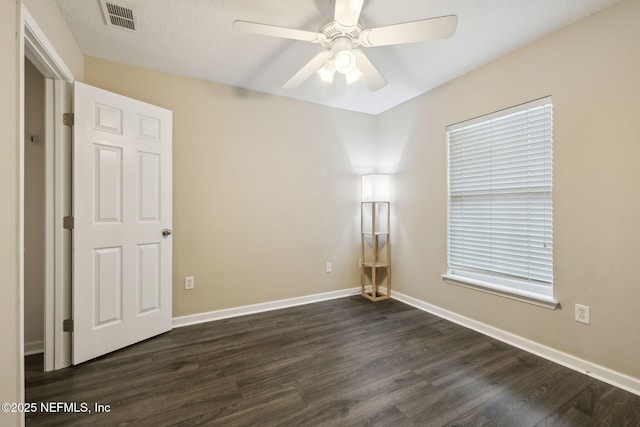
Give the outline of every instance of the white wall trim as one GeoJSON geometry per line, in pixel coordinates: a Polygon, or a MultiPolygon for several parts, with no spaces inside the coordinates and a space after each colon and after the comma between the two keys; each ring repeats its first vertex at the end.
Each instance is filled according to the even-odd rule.
{"type": "Polygon", "coordinates": [[[58,80],[73,81],[74,77],[72,73],[48,39],[26,7],[21,5],[22,23],[24,30],[24,55],[31,60],[41,73],[46,77],[58,80]]]}
{"type": "Polygon", "coordinates": [[[495,283],[491,283],[487,281],[480,280],[456,274],[447,273],[442,276],[443,281],[447,283],[490,294],[523,302],[552,310],[556,310],[560,304],[552,296],[548,296],[495,283]]]}
{"type": "Polygon", "coordinates": [[[25,342],[24,347],[24,355],[27,356],[35,354],[43,353],[44,351],[44,341],[42,340],[38,340],[40,341],[35,341],[25,342]]]}
{"type": "Polygon", "coordinates": [[[640,396],[640,379],[624,374],[555,349],[483,323],[409,296],[393,290],[392,298],[460,325],[476,331],[556,363],[640,396]]]}
{"type": "Polygon", "coordinates": [[[218,310],[190,315],[173,317],[173,327],[175,328],[202,323],[229,318],[274,310],[301,305],[345,297],[360,293],[360,287],[321,293],[287,299],[271,301],[267,302],[225,309],[218,310]]]}

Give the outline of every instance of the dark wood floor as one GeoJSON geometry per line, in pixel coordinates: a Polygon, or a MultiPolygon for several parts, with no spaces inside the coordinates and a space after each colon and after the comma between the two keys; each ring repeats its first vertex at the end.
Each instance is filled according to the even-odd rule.
{"type": "Polygon", "coordinates": [[[27,357],[26,394],[27,402],[85,402],[92,411],[95,403],[110,405],[110,413],[27,413],[27,426],[100,425],[164,426],[175,425],[267,426],[347,425],[418,426],[640,426],[640,397],[611,386],[396,301],[370,302],[357,296],[181,328],[79,366],[45,374],[41,373],[42,356],[27,357]]]}

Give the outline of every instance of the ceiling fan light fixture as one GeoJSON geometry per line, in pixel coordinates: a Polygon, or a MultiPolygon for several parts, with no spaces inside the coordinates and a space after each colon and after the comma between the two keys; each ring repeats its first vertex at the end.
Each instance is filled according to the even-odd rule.
{"type": "Polygon", "coordinates": [[[327,83],[332,84],[336,69],[333,58],[326,62],[324,66],[317,70],[317,73],[321,80],[327,83]]]}
{"type": "Polygon", "coordinates": [[[363,77],[363,73],[356,67],[354,67],[354,69],[350,72],[346,74],[345,75],[346,80],[346,84],[349,85],[356,82],[360,80],[361,77],[363,77]]]}
{"type": "Polygon", "coordinates": [[[338,72],[342,74],[346,75],[352,72],[356,69],[356,59],[352,52],[348,49],[344,49],[337,52],[334,59],[335,63],[335,67],[338,72]]]}

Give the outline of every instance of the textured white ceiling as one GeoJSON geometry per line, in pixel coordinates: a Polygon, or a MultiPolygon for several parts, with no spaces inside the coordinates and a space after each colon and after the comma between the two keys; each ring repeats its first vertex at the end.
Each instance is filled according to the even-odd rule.
{"type": "Polygon", "coordinates": [[[376,92],[370,92],[360,83],[346,87],[342,78],[335,78],[333,85],[327,85],[314,75],[297,89],[281,89],[282,85],[316,54],[322,50],[320,45],[237,32],[231,29],[233,20],[244,20],[318,32],[333,17],[333,0],[111,0],[135,8],[138,18],[138,30],[133,32],[105,25],[99,0],[55,0],[84,54],[113,61],[154,69],[349,110],[377,114],[430,90],[471,70],[620,1],[616,0],[365,0],[360,22],[363,27],[369,28],[452,14],[459,17],[457,32],[451,39],[384,47],[364,48],[366,54],[389,83],[386,87],[376,92]]]}

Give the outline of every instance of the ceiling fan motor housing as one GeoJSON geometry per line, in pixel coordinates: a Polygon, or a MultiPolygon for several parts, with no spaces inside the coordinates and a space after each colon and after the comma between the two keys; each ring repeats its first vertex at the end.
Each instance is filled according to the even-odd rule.
{"type": "Polygon", "coordinates": [[[321,33],[325,35],[326,39],[321,42],[322,46],[328,48],[332,47],[336,39],[343,38],[349,39],[353,48],[357,47],[360,43],[359,38],[362,28],[358,25],[346,27],[335,21],[333,21],[322,28],[321,33]]]}

